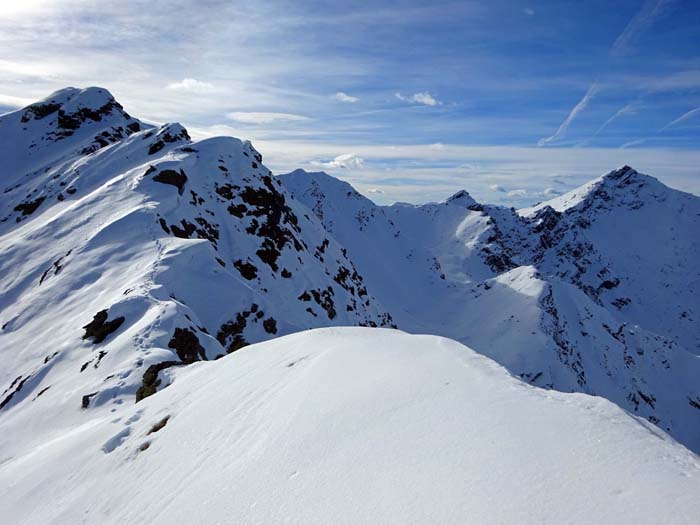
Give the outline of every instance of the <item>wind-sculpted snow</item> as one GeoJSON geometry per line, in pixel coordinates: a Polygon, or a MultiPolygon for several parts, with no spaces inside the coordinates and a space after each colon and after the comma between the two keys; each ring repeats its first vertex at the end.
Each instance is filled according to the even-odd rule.
{"type": "Polygon", "coordinates": [[[393,330],[358,328],[326,328],[287,336],[245,348],[216,362],[200,362],[178,371],[175,384],[138,404],[98,416],[60,436],[24,432],[16,420],[5,423],[0,438],[0,514],[7,523],[422,523],[585,523],[696,524],[700,518],[700,464],[697,457],[650,424],[633,417],[605,399],[543,390],[522,383],[490,360],[456,342],[433,336],[416,336],[393,330]]]}
{"type": "Polygon", "coordinates": [[[673,190],[626,166],[556,199],[523,211],[477,203],[464,191],[443,202],[416,206],[402,203],[382,208],[356,193],[350,186],[325,174],[297,171],[281,177],[286,187],[311,208],[346,249],[369,285],[403,329],[452,337],[493,358],[527,382],[550,389],[582,392],[603,396],[658,425],[695,450],[700,450],[700,339],[700,235],[700,198],[673,190]]]}

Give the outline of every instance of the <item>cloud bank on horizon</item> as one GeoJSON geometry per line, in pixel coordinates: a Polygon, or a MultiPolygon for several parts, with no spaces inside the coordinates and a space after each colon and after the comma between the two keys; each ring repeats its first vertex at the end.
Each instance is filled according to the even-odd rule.
{"type": "Polygon", "coordinates": [[[482,201],[521,206],[556,195],[622,164],[630,164],[682,190],[700,194],[700,4],[687,0],[622,0],[618,2],[496,1],[417,2],[401,0],[370,5],[356,0],[344,3],[304,0],[295,3],[210,0],[134,0],[99,4],[85,0],[25,0],[0,6],[0,113],[20,107],[65,86],[104,85],[133,114],[152,122],[180,121],[198,138],[226,133],[253,141],[273,170],[322,169],[347,180],[379,202],[439,200],[464,187],[482,201]]]}

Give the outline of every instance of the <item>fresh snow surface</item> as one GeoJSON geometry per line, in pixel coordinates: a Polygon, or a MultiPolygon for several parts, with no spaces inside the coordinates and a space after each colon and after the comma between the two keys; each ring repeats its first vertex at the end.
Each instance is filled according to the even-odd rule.
{"type": "Polygon", "coordinates": [[[344,246],[366,282],[402,329],[451,337],[496,360],[528,383],[568,392],[576,391],[603,396],[658,425],[694,450],[700,450],[700,322],[700,198],[670,188],[626,166],[594,180],[571,193],[526,211],[479,204],[463,190],[441,204],[378,206],[355,191],[351,186],[324,173],[307,173],[301,170],[280,176],[286,188],[314,211],[328,231],[344,246]]]}
{"type": "Polygon", "coordinates": [[[173,368],[201,360],[214,359],[244,345],[312,327],[359,324],[392,326],[391,320],[366,289],[359,274],[311,211],[290,197],[262,163],[262,157],[248,142],[222,137],[193,143],[182,126],[170,123],[157,129],[143,126],[123,112],[105,89],[63,90],[30,107],[0,117],[0,150],[5,168],[0,196],[0,335],[3,350],[0,371],[0,424],[14,412],[30,426],[40,423],[44,433],[55,435],[70,431],[84,410],[101,413],[168,385],[173,368]],[[99,312],[106,312],[107,322],[123,321],[101,341],[86,338],[86,327],[99,312]]]}
{"type": "Polygon", "coordinates": [[[250,142],[224,136],[194,143],[180,124],[148,125],[130,116],[104,88],[67,88],[23,109],[0,116],[0,471],[0,515],[3,523],[152,522],[391,521],[601,521],[698,522],[696,457],[672,440],[700,451],[700,198],[667,187],[629,167],[620,168],[557,200],[523,211],[478,203],[463,190],[441,204],[378,206],[341,181],[323,173],[295,172],[275,178],[250,142]],[[309,329],[351,325],[389,327],[455,339],[486,358],[445,339],[382,330],[336,329],[306,332],[249,348],[245,346],[309,329]],[[168,415],[166,427],[147,433],[168,415]]]}
{"type": "Polygon", "coordinates": [[[247,347],[216,362],[195,364],[179,372],[176,383],[141,403],[95,418],[87,416],[73,431],[54,438],[27,440],[26,429],[5,424],[3,434],[16,436],[3,444],[0,472],[0,513],[5,523],[477,523],[697,523],[700,519],[700,463],[697,457],[646,422],[631,416],[604,399],[542,390],[515,379],[495,363],[456,342],[435,336],[414,336],[395,330],[359,328],[329,328],[303,332],[247,347]]]}

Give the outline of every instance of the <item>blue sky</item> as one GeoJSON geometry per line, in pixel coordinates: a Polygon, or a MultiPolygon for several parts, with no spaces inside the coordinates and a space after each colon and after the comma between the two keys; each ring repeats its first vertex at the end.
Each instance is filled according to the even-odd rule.
{"type": "Polygon", "coordinates": [[[98,85],[108,88],[133,115],[155,122],[180,121],[198,138],[224,133],[252,140],[274,172],[301,168],[326,171],[347,180],[378,202],[439,200],[464,187],[482,201],[522,206],[551,197],[627,162],[674,187],[699,194],[700,186],[700,1],[688,0],[406,2],[265,2],[124,0],[119,2],[25,0],[0,6],[0,112],[21,106],[62,87],[98,85]]]}

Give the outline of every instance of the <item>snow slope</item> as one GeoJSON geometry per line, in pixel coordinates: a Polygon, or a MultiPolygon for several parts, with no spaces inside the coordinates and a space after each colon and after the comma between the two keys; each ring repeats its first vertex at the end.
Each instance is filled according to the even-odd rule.
{"type": "Polygon", "coordinates": [[[40,419],[48,434],[59,435],[85,419],[83,411],[105,413],[112,407],[142,399],[168,384],[173,369],[200,360],[214,359],[250,343],[312,327],[334,325],[392,325],[391,318],[366,289],[361,276],[311,212],[291,198],[262,163],[261,155],[247,142],[225,137],[192,143],[184,127],[172,123],[154,129],[130,118],[105,89],[69,89],[58,92],[32,106],[0,117],[0,152],[4,167],[0,200],[0,330],[3,351],[0,372],[0,421],[17,412],[30,428],[40,419]]]}
{"type": "Polygon", "coordinates": [[[700,198],[668,188],[652,178],[625,166],[551,202],[523,211],[476,203],[466,192],[459,192],[445,202],[414,205],[377,206],[344,183],[322,173],[295,172],[281,176],[284,186],[316,213],[324,225],[345,248],[370,288],[391,312],[400,329],[441,335],[456,339],[499,362],[523,380],[542,387],[603,396],[658,425],[695,450],[700,450],[700,323],[696,322],[700,306],[700,198]]]}
{"type": "Polygon", "coordinates": [[[0,515],[9,523],[466,523],[697,523],[700,518],[700,463],[697,457],[649,424],[631,416],[604,399],[537,389],[517,380],[493,362],[456,342],[433,336],[412,336],[398,331],[363,328],[326,328],[287,336],[248,347],[214,362],[201,362],[180,370],[175,384],[142,402],[96,417],[87,417],[71,432],[55,438],[29,433],[12,419],[3,423],[0,472],[0,515]]]}
{"type": "Polygon", "coordinates": [[[466,516],[512,522],[517,511],[528,521],[583,521],[593,511],[611,519],[623,516],[660,518],[660,508],[679,522],[697,520],[697,505],[685,496],[695,489],[696,459],[661,431],[626,415],[608,401],[652,423],[692,450],[700,451],[700,326],[698,316],[700,201],[624,166],[553,202],[519,211],[481,204],[462,191],[441,204],[377,206],[347,184],[322,173],[297,172],[274,178],[251,143],[223,136],[194,143],[179,123],[153,127],[132,118],[104,88],[68,88],[24,109],[0,117],[0,429],[0,514],[13,522],[172,521],[173,517],[267,522],[284,519],[325,521],[459,521],[466,516]],[[290,336],[249,349],[245,346],[312,328],[352,325],[389,327],[449,337],[500,363],[521,382],[459,344],[433,337],[411,337],[399,332],[333,329],[290,336]],[[154,424],[171,415],[165,427],[145,437],[154,424]],[[195,493],[203,505],[181,504],[195,493]]]}

